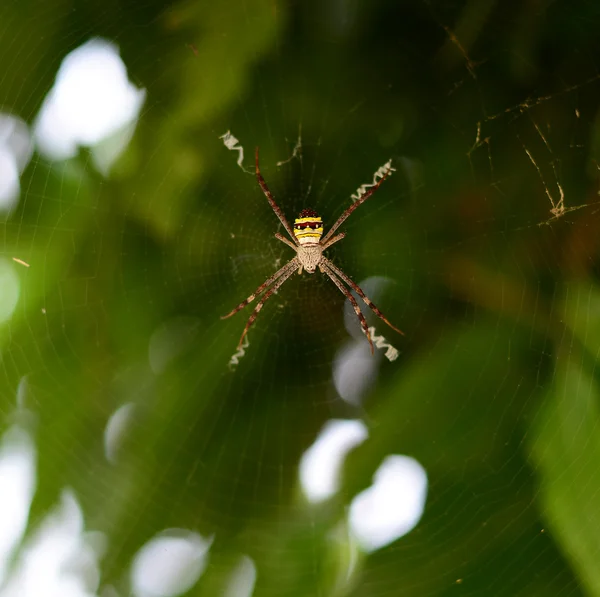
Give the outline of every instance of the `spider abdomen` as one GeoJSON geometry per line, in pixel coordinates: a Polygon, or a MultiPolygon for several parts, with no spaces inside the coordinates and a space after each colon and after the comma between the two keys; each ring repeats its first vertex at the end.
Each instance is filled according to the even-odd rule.
{"type": "Polygon", "coordinates": [[[304,209],[295,220],[293,231],[296,238],[301,245],[310,245],[319,241],[323,233],[323,226],[322,219],[314,210],[308,209],[304,209]]]}
{"type": "Polygon", "coordinates": [[[314,273],[322,258],[322,248],[320,244],[316,243],[314,244],[306,244],[302,245],[297,248],[297,257],[302,267],[309,273],[314,273]]]}

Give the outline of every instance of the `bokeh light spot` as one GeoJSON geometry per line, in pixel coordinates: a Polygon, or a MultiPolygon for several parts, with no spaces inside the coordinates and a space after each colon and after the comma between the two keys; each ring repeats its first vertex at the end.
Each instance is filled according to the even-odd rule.
{"type": "Polygon", "coordinates": [[[99,559],[106,547],[104,536],[100,533],[86,533],[84,527],[83,512],[72,491],[64,490],[59,505],[43,519],[39,527],[20,552],[14,571],[3,588],[2,597],[85,597],[95,594],[100,581],[99,559]]]}
{"type": "Polygon", "coordinates": [[[125,437],[127,431],[131,424],[135,409],[134,403],[126,403],[117,409],[110,417],[104,431],[104,440],[105,454],[108,461],[114,464],[117,460],[119,451],[125,437]]]}
{"type": "Polygon", "coordinates": [[[375,473],[373,485],[356,496],[352,502],[349,513],[349,521],[352,533],[361,547],[368,552],[376,550],[394,541],[407,533],[416,526],[423,513],[427,490],[427,476],[423,467],[413,458],[400,455],[391,455],[386,458],[375,473]]]}
{"type": "Polygon", "coordinates": [[[20,119],[9,114],[0,113],[0,210],[9,211],[15,205],[20,193],[20,175],[28,164],[32,155],[33,145],[27,124],[20,119]]]}
{"type": "MultiPolygon", "coordinates": [[[[54,86],[45,99],[35,125],[35,136],[40,152],[50,159],[59,160],[74,157],[79,146],[92,147],[135,121],[145,98],[145,90],[136,88],[129,82],[125,66],[121,59],[116,45],[103,39],[92,39],[69,54],[64,60],[58,72],[54,86]]],[[[104,156],[104,167],[108,166],[112,160],[104,156]]],[[[123,146],[115,144],[115,152],[123,151],[123,146]]]]}
{"type": "Polygon", "coordinates": [[[300,464],[300,480],[302,488],[308,500],[312,502],[317,502],[325,500],[333,496],[339,488],[339,473],[345,456],[352,448],[361,443],[368,437],[368,432],[365,426],[361,421],[353,420],[330,420],[323,428],[315,442],[305,451],[300,464]]]}
{"type": "Polygon", "coordinates": [[[0,450],[0,586],[2,585],[12,553],[24,534],[29,514],[29,510],[34,491],[36,462],[35,448],[28,434],[19,427],[14,427],[5,433],[0,450]]]}
{"type": "Polygon", "coordinates": [[[240,561],[231,574],[224,593],[224,597],[250,597],[253,593],[257,575],[256,567],[254,562],[249,556],[242,556],[240,561]]]}
{"type": "Polygon", "coordinates": [[[134,594],[139,597],[168,597],[178,595],[187,591],[196,583],[205,568],[209,548],[212,543],[212,539],[206,539],[196,533],[180,529],[171,529],[155,537],[146,543],[138,552],[132,566],[131,577],[134,594]]]}

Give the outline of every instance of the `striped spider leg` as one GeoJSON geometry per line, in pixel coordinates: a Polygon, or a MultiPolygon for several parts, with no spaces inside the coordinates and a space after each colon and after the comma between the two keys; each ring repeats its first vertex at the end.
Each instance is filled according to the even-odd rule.
{"type": "Polygon", "coordinates": [[[298,242],[290,225],[279,207],[274,200],[273,196],[264,179],[260,171],[259,164],[259,148],[255,147],[255,172],[257,180],[271,207],[277,216],[292,240],[298,246],[298,242]]]}
{"type": "Polygon", "coordinates": [[[377,190],[390,173],[388,169],[385,174],[381,177],[379,181],[360,197],[357,201],[353,202],[337,220],[322,240],[323,243],[327,244],[327,242],[338,227],[361,205],[377,191],[377,190]]]}
{"type": "MultiPolygon", "coordinates": [[[[356,301],[352,295],[339,279],[340,278],[350,286],[361,298],[366,305],[372,309],[375,314],[389,326],[400,334],[405,335],[402,331],[391,324],[383,314],[365,294],[357,284],[339,268],[330,261],[326,257],[322,256],[320,266],[321,272],[326,274],[334,283],[338,288],[348,299],[352,305],[361,325],[363,331],[370,345],[371,353],[374,354],[374,349],[366,321],[356,301]]],[[[338,219],[324,237],[321,242],[323,250],[327,249],[336,242],[343,239],[347,233],[342,232],[335,236],[331,236],[347,218],[361,205],[369,198],[373,195],[390,173],[389,169],[373,187],[359,197],[359,199],[350,205],[338,219]]]]}
{"type": "Polygon", "coordinates": [[[249,318],[239,341],[237,348],[240,348],[249,328],[254,322],[264,304],[294,272],[300,265],[297,258],[294,257],[261,285],[247,299],[242,302],[229,313],[220,319],[225,319],[230,317],[242,309],[251,302],[264,290],[272,284],[271,288],[262,296],[249,318]]]}
{"type": "MultiPolygon", "coordinates": [[[[221,317],[222,320],[230,317],[242,309],[273,283],[273,287],[268,290],[261,299],[250,316],[241,337],[237,348],[239,349],[248,330],[255,320],[264,304],[292,274],[296,269],[301,267],[297,257],[294,257],[256,289],[246,300],[242,301],[239,305],[226,315],[221,317]]],[[[259,148],[255,148],[255,173],[257,181],[268,201],[272,209],[277,216],[295,244],[294,244],[278,233],[274,236],[295,250],[298,243],[295,237],[292,229],[280,208],[276,203],[271,192],[266,183],[260,171],[259,162],[259,148]]]]}
{"type": "Polygon", "coordinates": [[[394,330],[402,335],[405,335],[403,331],[393,325],[364,293],[362,289],[348,276],[339,268],[332,263],[331,261],[324,257],[323,256],[322,262],[325,266],[345,282],[360,296],[363,301],[375,314],[378,317],[394,330]]]}
{"type": "Polygon", "coordinates": [[[389,170],[381,177],[379,181],[343,212],[323,239],[323,219],[310,209],[303,210],[295,220],[293,229],[276,203],[260,171],[259,164],[259,151],[256,147],[255,158],[256,178],[271,207],[292,240],[279,233],[274,234],[276,238],[294,250],[296,255],[262,284],[246,299],[221,319],[230,317],[242,309],[264,291],[266,291],[251,314],[244,329],[238,345],[239,349],[248,330],[257,317],[264,304],[291,276],[297,270],[300,275],[304,269],[311,275],[318,269],[329,277],[351,303],[369,343],[372,355],[374,350],[367,323],[356,300],[342,281],[352,288],[376,315],[394,330],[402,334],[401,330],[393,326],[356,283],[322,254],[325,250],[345,237],[345,232],[332,235],[352,212],[374,193],[389,174],[389,170]]]}
{"type": "Polygon", "coordinates": [[[351,303],[358,318],[363,331],[369,343],[372,356],[374,353],[374,348],[366,320],[357,302],[349,291],[329,268],[323,261],[319,267],[321,272],[328,276],[351,303]]]}

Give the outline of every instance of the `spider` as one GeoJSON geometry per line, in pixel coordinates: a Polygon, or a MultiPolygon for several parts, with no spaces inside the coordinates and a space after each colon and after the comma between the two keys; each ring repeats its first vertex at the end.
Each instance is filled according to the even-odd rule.
{"type": "Polygon", "coordinates": [[[348,217],[377,190],[388,175],[389,171],[343,213],[323,238],[323,220],[312,209],[304,209],[295,220],[293,230],[276,203],[260,171],[259,164],[259,147],[255,151],[255,170],[257,181],[268,200],[271,207],[283,225],[293,242],[277,232],[275,237],[293,249],[297,254],[262,284],[246,299],[221,319],[229,318],[242,309],[270,286],[259,301],[247,322],[238,345],[239,349],[249,328],[254,322],[264,304],[292,275],[297,270],[300,275],[304,269],[310,274],[314,273],[318,267],[322,274],[326,274],[351,303],[360,322],[363,331],[370,345],[371,354],[374,354],[374,348],[366,321],[357,302],[347,288],[342,284],[341,280],[351,287],[382,321],[400,334],[405,335],[402,331],[391,324],[383,314],[364,293],[361,288],[340,269],[324,256],[323,252],[334,244],[345,237],[345,233],[333,234],[348,217]]]}

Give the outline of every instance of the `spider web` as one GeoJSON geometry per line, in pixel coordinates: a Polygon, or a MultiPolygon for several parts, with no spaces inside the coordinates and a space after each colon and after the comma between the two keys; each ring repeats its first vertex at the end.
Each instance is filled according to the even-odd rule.
{"type": "MultiPolygon", "coordinates": [[[[6,69],[0,81],[5,116],[21,118],[2,139],[1,170],[21,187],[6,199],[0,316],[3,325],[0,473],[0,527],[0,596],[42,595],[58,586],[62,595],[451,595],[600,595],[598,528],[598,328],[599,297],[596,260],[598,230],[598,9],[592,2],[532,4],[422,1],[413,5],[336,3],[146,3],[119,7],[91,2],[76,9],[42,4],[27,13],[7,5],[0,10],[6,69]],[[260,147],[261,171],[290,224],[303,208],[316,209],[327,228],[389,168],[394,171],[340,229],[347,237],[326,252],[406,335],[398,335],[362,305],[377,348],[373,357],[349,302],[322,274],[292,276],[264,306],[240,350],[235,346],[256,301],[228,321],[220,319],[294,255],[274,234],[286,234],[254,179],[254,147],[260,147]],[[134,88],[114,104],[133,108],[100,142],[90,133],[63,142],[61,160],[35,135],[19,146],[14,130],[35,129],[64,57],[95,38],[114,47],[134,88]],[[328,471],[325,485],[311,485],[321,464],[328,471]],[[49,572],[43,587],[34,583],[41,561],[49,572]]],[[[106,100],[85,116],[97,124],[106,100]]]]}

